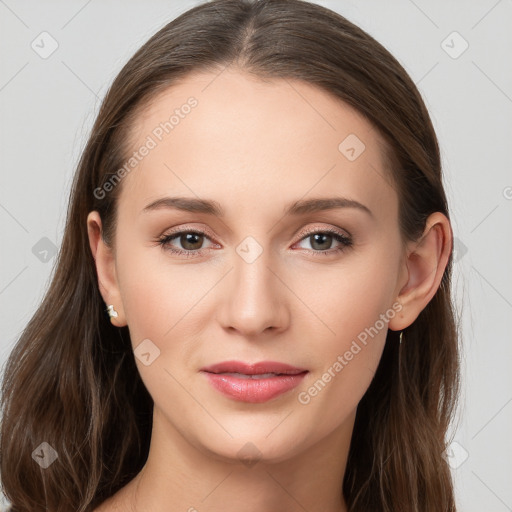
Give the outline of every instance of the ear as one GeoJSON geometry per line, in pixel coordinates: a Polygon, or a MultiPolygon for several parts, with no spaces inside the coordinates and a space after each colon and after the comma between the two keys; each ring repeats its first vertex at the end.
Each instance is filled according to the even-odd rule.
{"type": "Polygon", "coordinates": [[[404,329],[413,323],[435,294],[439,287],[452,250],[453,236],[450,222],[446,216],[438,211],[428,217],[423,233],[419,240],[408,244],[406,257],[404,263],[399,291],[396,300],[401,303],[402,309],[399,314],[389,321],[389,328],[396,331],[404,329]]]}
{"type": "Polygon", "coordinates": [[[118,327],[126,326],[124,311],[120,294],[116,275],[115,256],[113,249],[104,242],[102,236],[102,223],[100,215],[97,211],[91,211],[87,218],[87,227],[90,247],[95,263],[97,272],[99,288],[101,294],[107,306],[112,304],[114,309],[119,315],[116,317],[111,317],[111,323],[118,327]]]}

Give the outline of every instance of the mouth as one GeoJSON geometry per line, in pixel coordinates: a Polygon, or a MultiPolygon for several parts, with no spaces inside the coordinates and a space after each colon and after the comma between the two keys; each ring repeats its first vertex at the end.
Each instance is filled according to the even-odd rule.
{"type": "Polygon", "coordinates": [[[218,391],[230,399],[251,403],[263,403],[284,394],[297,386],[309,371],[305,369],[283,363],[268,361],[252,364],[236,361],[228,361],[200,369],[201,373],[205,374],[210,384],[218,391]]]}
{"type": "Polygon", "coordinates": [[[233,374],[249,376],[270,375],[295,375],[307,371],[306,369],[293,366],[285,363],[270,361],[265,361],[254,363],[247,363],[239,361],[223,361],[225,362],[218,363],[202,368],[201,371],[217,374],[233,374]]]}
{"type": "Polygon", "coordinates": [[[274,373],[252,374],[248,374],[233,372],[222,372],[218,373],[212,372],[216,375],[222,375],[229,376],[242,379],[266,379],[278,376],[291,375],[297,375],[299,374],[291,373],[288,374],[284,373],[274,373]]]}

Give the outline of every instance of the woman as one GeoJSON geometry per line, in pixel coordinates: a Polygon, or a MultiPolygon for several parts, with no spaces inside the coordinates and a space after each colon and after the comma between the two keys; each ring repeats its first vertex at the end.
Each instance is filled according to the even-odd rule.
{"type": "Polygon", "coordinates": [[[457,337],[450,295],[452,235],[436,136],[421,96],[401,65],[369,35],[329,9],[298,0],[215,0],[193,8],[162,28],[124,66],[106,95],[76,172],[58,264],[49,291],[9,357],[2,388],[1,467],[3,488],[15,511],[59,511],[268,510],[435,512],[456,510],[450,473],[444,454],[447,430],[456,401],[458,381],[457,337]]]}

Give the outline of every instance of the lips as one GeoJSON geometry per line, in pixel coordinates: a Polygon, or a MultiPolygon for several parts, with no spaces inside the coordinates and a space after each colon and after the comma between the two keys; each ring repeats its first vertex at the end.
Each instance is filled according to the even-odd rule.
{"type": "Polygon", "coordinates": [[[295,375],[308,370],[302,368],[298,368],[284,363],[270,361],[266,361],[250,364],[238,361],[226,361],[203,368],[200,370],[216,374],[225,373],[235,373],[250,376],[261,375],[269,373],[278,375],[280,374],[295,375]]]}
{"type": "Polygon", "coordinates": [[[227,361],[202,368],[201,372],[207,377],[210,383],[215,389],[231,399],[252,403],[262,403],[283,394],[297,386],[308,372],[308,370],[283,363],[270,361],[265,361],[252,364],[236,361],[227,361]]]}

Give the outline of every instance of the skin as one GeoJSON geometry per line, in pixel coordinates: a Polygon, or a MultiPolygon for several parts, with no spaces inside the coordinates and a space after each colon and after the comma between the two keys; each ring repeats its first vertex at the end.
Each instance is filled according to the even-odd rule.
{"type": "Polygon", "coordinates": [[[398,197],[385,174],[382,139],[370,123],[349,106],[308,83],[285,80],[263,81],[229,68],[220,74],[196,73],[160,94],[142,113],[132,131],[133,149],[140,147],[154,128],[193,95],[199,103],[122,181],[114,248],[107,247],[101,238],[102,222],[97,212],[90,212],[87,222],[91,250],[95,258],[100,289],[106,304],[113,304],[119,316],[111,321],[117,326],[128,325],[133,347],[149,338],[161,353],[148,367],[136,358],[138,370],[155,403],[150,452],[146,465],[132,481],[96,510],[159,511],[177,510],[270,512],[276,510],[338,512],[347,511],[341,488],[357,405],[369,386],[381,356],[388,329],[401,330],[413,322],[438,289],[451,250],[452,234],[448,219],[439,212],[430,216],[421,240],[404,243],[398,227],[398,197]],[[233,359],[249,362],[267,360],[280,361],[310,370],[299,387],[265,403],[255,404],[234,401],[215,390],[198,370],[207,365],[233,359]],[[310,388],[365,329],[375,325],[380,315],[393,309],[399,303],[401,309],[308,404],[299,403],[298,394],[310,388]],[[226,212],[223,217],[165,209],[142,213],[147,204],[166,195],[216,200],[226,212]],[[372,215],[355,208],[343,208],[283,217],[284,208],[296,200],[336,196],[356,200],[371,209],[372,215]],[[189,246],[183,237],[172,240],[172,247],[199,251],[200,255],[190,258],[172,253],[156,243],[159,238],[175,229],[206,231],[189,246]],[[330,228],[352,237],[353,245],[337,252],[340,242],[317,242],[305,229],[325,230],[330,228]],[[349,161],[337,147],[350,134],[355,134],[367,147],[355,161],[349,161]],[[247,236],[253,237],[263,252],[249,264],[236,249],[247,236]],[[256,447],[253,465],[241,460],[237,452],[249,442],[256,447]]]}

